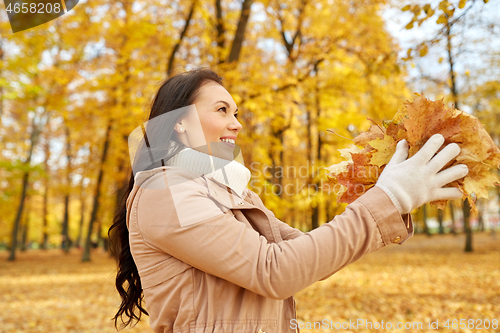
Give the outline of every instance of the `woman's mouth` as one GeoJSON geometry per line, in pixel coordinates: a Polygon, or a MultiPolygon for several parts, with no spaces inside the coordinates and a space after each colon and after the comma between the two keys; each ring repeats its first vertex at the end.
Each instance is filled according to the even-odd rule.
{"type": "Polygon", "coordinates": [[[220,141],[224,143],[230,147],[235,147],[235,141],[233,139],[223,138],[225,139],[220,139],[220,141]]]}

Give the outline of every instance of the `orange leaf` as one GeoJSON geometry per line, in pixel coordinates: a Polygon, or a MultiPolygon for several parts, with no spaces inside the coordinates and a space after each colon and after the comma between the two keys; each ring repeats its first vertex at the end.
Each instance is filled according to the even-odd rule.
{"type": "MultiPolygon", "coordinates": [[[[409,146],[409,158],[419,151],[428,139],[433,135],[439,133],[444,136],[445,141],[441,149],[450,143],[455,142],[460,146],[461,150],[460,154],[446,165],[442,170],[458,164],[466,164],[469,169],[469,175],[444,186],[457,188],[464,194],[463,199],[468,197],[471,205],[471,211],[475,212],[477,209],[474,202],[475,198],[488,198],[488,187],[499,183],[498,175],[489,171],[500,167],[500,151],[483,126],[476,117],[453,108],[446,108],[442,99],[438,101],[430,101],[422,95],[415,93],[417,96],[413,102],[406,101],[398,112],[394,116],[392,121],[384,122],[385,130],[376,124],[371,126],[367,132],[362,133],[353,139],[354,143],[364,149],[354,146],[347,149],[340,149],[342,156],[348,160],[327,168],[330,172],[329,184],[342,188],[337,193],[338,202],[350,203],[363,194],[376,183],[379,175],[394,153],[398,140],[407,139],[409,146]]],[[[446,206],[447,200],[430,202],[442,209],[446,206]]]]}

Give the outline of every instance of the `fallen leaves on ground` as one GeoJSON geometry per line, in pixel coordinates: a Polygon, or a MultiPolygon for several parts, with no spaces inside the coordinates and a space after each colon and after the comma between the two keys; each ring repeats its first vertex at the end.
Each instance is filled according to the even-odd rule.
{"type": "MultiPolygon", "coordinates": [[[[326,280],[317,282],[295,295],[298,320],[302,322],[328,320],[335,322],[363,319],[381,322],[424,322],[451,319],[492,319],[500,313],[500,272],[498,268],[500,248],[500,242],[487,233],[474,233],[474,252],[465,254],[463,248],[465,235],[436,235],[430,238],[423,235],[416,235],[405,242],[403,246],[389,246],[366,256],[338,272],[326,280]]],[[[116,332],[110,319],[114,314],[121,300],[114,288],[115,263],[110,257],[99,249],[92,254],[92,263],[80,263],[81,253],[73,249],[67,256],[58,249],[45,251],[33,250],[18,254],[17,262],[7,262],[8,253],[0,251],[0,332],[13,333],[49,332],[54,333],[108,333],[116,332]]],[[[151,332],[147,315],[135,328],[127,329],[120,332],[151,332]]],[[[305,330],[301,333],[340,332],[352,332],[348,329],[305,330]]],[[[359,328],[356,332],[369,332],[374,331],[359,328]]],[[[426,332],[432,330],[422,329],[408,332],[426,332]]],[[[492,329],[481,332],[500,332],[492,329]]],[[[403,330],[389,330],[394,333],[403,330]]]]}
{"type": "MultiPolygon", "coordinates": [[[[419,95],[413,102],[406,101],[401,108],[390,121],[386,121],[381,125],[373,124],[367,132],[362,133],[353,139],[354,144],[347,148],[339,150],[347,160],[327,168],[330,172],[322,190],[329,192],[336,192],[338,203],[351,203],[375,185],[379,176],[395,152],[397,142],[406,138],[409,148],[408,159],[416,154],[431,136],[438,133],[443,135],[445,142],[438,152],[447,145],[454,142],[460,146],[461,150],[460,154],[446,165],[443,170],[458,164],[466,164],[469,169],[468,176],[445,185],[445,187],[456,187],[464,194],[463,199],[469,198],[472,212],[478,212],[474,202],[476,198],[488,198],[488,187],[498,183],[498,176],[489,170],[500,168],[500,151],[483,126],[476,117],[454,108],[446,108],[442,100],[436,101],[431,101],[424,97],[419,95]]],[[[447,200],[430,202],[442,210],[446,206],[447,200]]]]}
{"type": "MultiPolygon", "coordinates": [[[[92,253],[92,262],[81,263],[81,251],[73,249],[66,256],[59,248],[45,251],[39,250],[32,250],[17,253],[16,262],[7,261],[8,253],[4,251],[0,253],[0,310],[0,332],[11,333],[38,332],[49,333],[116,333],[112,319],[121,301],[120,297],[114,286],[115,266],[113,259],[109,258],[109,254],[97,250],[92,253]]],[[[134,328],[121,331],[134,333],[153,332],[149,326],[147,316],[142,316],[143,320],[134,328]]]]}
{"type": "Polygon", "coordinates": [[[488,320],[500,319],[500,272],[498,268],[500,256],[500,241],[487,233],[474,233],[474,253],[463,253],[465,235],[435,235],[430,238],[424,235],[416,235],[408,240],[401,246],[389,246],[369,254],[338,272],[326,280],[318,282],[296,294],[297,317],[303,328],[309,322],[321,322],[325,319],[328,326],[321,328],[318,323],[315,329],[301,329],[301,333],[354,332],[438,332],[429,328],[428,323],[438,320],[439,332],[500,332],[500,325],[495,329],[444,329],[445,320],[461,319],[488,320]],[[357,329],[335,329],[335,325],[350,321],[365,320],[357,329]],[[391,321],[393,329],[367,329],[365,325],[391,321]],[[398,322],[405,323],[422,323],[422,328],[408,329],[395,329],[398,322]]]}

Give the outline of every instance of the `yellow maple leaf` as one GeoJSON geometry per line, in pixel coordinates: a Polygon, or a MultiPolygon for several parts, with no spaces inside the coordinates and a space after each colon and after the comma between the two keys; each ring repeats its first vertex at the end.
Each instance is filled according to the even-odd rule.
{"type": "Polygon", "coordinates": [[[387,164],[390,160],[396,150],[396,141],[392,137],[388,135],[384,135],[383,139],[378,138],[374,140],[368,142],[369,145],[377,151],[371,152],[370,164],[375,165],[380,167],[387,164]]]}

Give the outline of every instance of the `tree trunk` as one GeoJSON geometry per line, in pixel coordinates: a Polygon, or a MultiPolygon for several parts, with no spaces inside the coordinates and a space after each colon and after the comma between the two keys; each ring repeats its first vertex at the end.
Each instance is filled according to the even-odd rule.
{"type": "Polygon", "coordinates": [[[484,223],[483,216],[484,202],[482,199],[478,199],[477,202],[478,214],[477,212],[478,222],[477,231],[483,232],[484,230],[484,223]]]}
{"type": "Polygon", "coordinates": [[[229,63],[236,62],[238,61],[241,50],[245,32],[246,28],[249,18],[251,10],[251,6],[254,0],[243,0],[242,8],[235,35],[233,41],[230,52],[228,60],[229,63]]]}
{"type": "Polygon", "coordinates": [[[443,222],[444,216],[444,211],[440,209],[437,209],[437,214],[439,226],[439,234],[444,234],[443,222]]]}
{"type": "Polygon", "coordinates": [[[48,137],[44,145],[44,150],[45,158],[43,163],[44,165],[44,169],[47,175],[44,181],[43,204],[43,211],[42,234],[41,249],[46,250],[48,247],[48,218],[47,220],[48,212],[48,199],[50,172],[48,161],[50,157],[50,149],[48,137]]]}
{"type": "Polygon", "coordinates": [[[217,50],[217,55],[218,63],[220,64],[224,62],[224,60],[222,54],[223,51],[225,46],[225,41],[224,34],[225,32],[223,15],[222,10],[221,0],[215,0],[216,20],[216,30],[217,32],[216,36],[217,50]]]}
{"type": "Polygon", "coordinates": [[[69,201],[69,195],[65,193],[64,202],[64,208],[65,206],[64,212],[61,235],[62,236],[61,245],[61,249],[66,253],[70,252],[69,251],[68,229],[69,211],[68,213],[69,201]]]}
{"type": "MultiPolygon", "coordinates": [[[[12,261],[16,259],[15,258],[17,246],[18,232],[19,226],[23,212],[26,196],[29,178],[29,171],[24,171],[22,181],[22,188],[20,201],[15,219],[11,236],[12,237],[11,242],[10,254],[8,260],[12,261]]],[[[29,167],[32,156],[33,150],[37,140],[38,136],[38,130],[37,125],[35,121],[37,115],[35,115],[32,120],[31,126],[32,130],[30,137],[30,148],[28,154],[27,161],[23,164],[27,167],[29,167]]]]}
{"type": "Polygon", "coordinates": [[[69,128],[65,125],[66,141],[66,155],[67,159],[66,176],[66,185],[64,201],[64,214],[62,226],[62,230],[61,234],[62,236],[61,249],[67,254],[69,251],[70,246],[69,231],[68,233],[69,225],[69,202],[70,196],[69,194],[71,182],[70,174],[71,176],[71,158],[70,141],[70,137],[69,128]]]}
{"type": "Polygon", "coordinates": [[[483,215],[480,210],[478,213],[478,231],[483,232],[484,232],[484,222],[483,215]]]}
{"type": "Polygon", "coordinates": [[[456,225],[455,216],[454,205],[452,200],[449,200],[449,207],[451,219],[451,233],[456,236],[457,235],[456,230],[456,225]]]}
{"type": "Polygon", "coordinates": [[[22,232],[21,239],[21,245],[20,249],[22,252],[26,251],[27,247],[27,241],[29,229],[29,215],[30,211],[29,204],[29,196],[27,196],[26,199],[26,210],[25,214],[23,214],[22,232]]]}
{"type": "MultiPolygon", "coordinates": [[[[276,174],[277,167],[283,167],[284,155],[284,137],[285,133],[291,126],[292,115],[292,111],[290,108],[290,115],[287,124],[276,129],[271,125],[271,129],[272,137],[279,139],[279,154],[275,143],[269,145],[268,155],[272,162],[271,177],[268,181],[272,184],[273,193],[283,199],[283,173],[282,171],[279,177],[276,174]]],[[[285,123],[286,117],[280,114],[275,116],[283,118],[283,123],[285,123]]]]}
{"type": "Polygon", "coordinates": [[[466,242],[464,250],[466,252],[471,252],[473,251],[472,244],[472,232],[470,224],[470,206],[468,197],[464,202],[463,206],[464,228],[465,233],[466,237],[466,242]]]}
{"type": "Polygon", "coordinates": [[[78,234],[75,246],[79,249],[81,248],[81,242],[83,231],[84,218],[85,208],[85,191],[83,183],[84,179],[83,173],[82,176],[80,183],[80,204],[81,202],[80,211],[80,220],[79,225],[78,234]]]}
{"type": "MultiPolygon", "coordinates": [[[[316,174],[315,169],[318,168],[320,163],[321,163],[322,157],[321,153],[322,143],[321,137],[319,132],[318,123],[321,113],[320,97],[320,93],[319,88],[317,84],[318,80],[316,80],[315,99],[315,105],[316,113],[314,121],[315,129],[315,140],[317,143],[316,149],[317,148],[315,156],[313,160],[313,174],[316,174]]],[[[320,200],[316,200],[316,204],[313,208],[312,223],[313,229],[319,227],[319,223],[320,211],[321,207],[319,201],[320,200]]],[[[314,182],[315,190],[316,191],[315,195],[320,195],[320,188],[319,190],[320,182],[317,174],[314,182]]],[[[316,77],[317,78],[319,74],[319,67],[315,65],[316,77]]]]}
{"type": "Polygon", "coordinates": [[[329,222],[333,219],[335,215],[332,214],[332,210],[327,204],[326,212],[326,216],[327,214],[326,220],[329,222]]]}
{"type": "MultiPolygon", "coordinates": [[[[458,109],[459,108],[458,93],[455,74],[454,69],[454,61],[452,53],[451,32],[451,27],[448,20],[446,32],[447,40],[447,48],[448,58],[450,69],[451,91],[454,103],[455,108],[458,109]]],[[[472,251],[472,231],[470,227],[470,205],[467,198],[462,205],[463,214],[464,226],[466,237],[465,251],[468,252],[472,251]]]]}
{"type": "MultiPolygon", "coordinates": [[[[312,130],[314,120],[312,116],[312,113],[308,107],[306,107],[307,123],[307,153],[308,159],[314,167],[315,156],[313,150],[313,128],[312,130]]],[[[318,209],[317,204],[313,201],[312,205],[311,224],[311,231],[319,227],[318,218],[318,209]]],[[[310,191],[309,186],[313,181],[313,175],[314,171],[308,170],[307,189],[308,193],[310,191]]]]}
{"type": "MultiPolygon", "coordinates": [[[[245,0],[242,7],[241,15],[236,34],[234,39],[229,58],[229,62],[235,61],[238,59],[242,44],[244,32],[250,13],[250,8],[253,1],[245,0]]],[[[278,139],[280,144],[279,161],[280,166],[284,164],[285,156],[285,148],[284,135],[291,126],[291,122],[293,118],[293,109],[290,107],[290,114],[288,118],[288,124],[277,129],[272,128],[272,135],[278,139]]],[[[281,31],[284,45],[287,51],[288,62],[293,65],[294,59],[292,53],[294,44],[297,37],[301,37],[299,33],[302,21],[299,20],[296,34],[291,42],[287,40],[286,35],[283,29],[285,25],[282,18],[278,12],[279,18],[281,22],[281,31]]],[[[270,158],[272,159],[273,167],[273,184],[278,183],[281,189],[282,187],[282,178],[275,179],[275,171],[276,165],[274,148],[270,146],[270,158]]],[[[311,225],[312,229],[316,228],[318,224],[318,214],[317,207],[313,206],[313,210],[311,216],[311,225]]],[[[298,214],[294,208],[292,218],[294,221],[299,213],[298,214]]],[[[287,69],[289,76],[292,72],[293,68],[289,65],[287,69]]],[[[309,147],[308,161],[312,153],[312,148],[309,147]]],[[[284,89],[273,89],[274,94],[284,89]]],[[[279,114],[279,117],[282,117],[284,121],[287,116],[279,114]]],[[[307,185],[311,184],[311,179],[309,176],[307,185]]],[[[303,14],[303,6],[300,9],[300,14],[303,14]]],[[[309,217],[307,217],[305,223],[309,223],[309,217]]],[[[311,141],[311,136],[308,134],[308,140],[311,141]]],[[[256,94],[250,96],[250,98],[255,98],[256,94]]],[[[309,212],[305,211],[306,217],[309,212]]],[[[295,223],[293,224],[297,225],[300,223],[295,223]]]]}
{"type": "Polygon", "coordinates": [[[94,198],[91,216],[89,223],[88,229],[82,261],[83,262],[90,261],[91,235],[92,235],[94,221],[95,221],[97,217],[97,213],[99,208],[100,190],[104,172],[104,165],[107,159],[107,154],[110,141],[110,137],[112,124],[112,120],[110,118],[106,132],[103,152],[100,165],[98,178],[95,190],[94,198]]]}
{"type": "Polygon", "coordinates": [[[76,242],[76,246],[77,248],[81,248],[81,242],[83,231],[84,218],[85,206],[85,198],[82,198],[81,201],[81,205],[80,218],[78,236],[76,242]]]}

